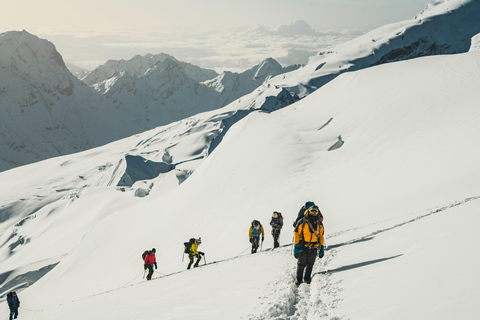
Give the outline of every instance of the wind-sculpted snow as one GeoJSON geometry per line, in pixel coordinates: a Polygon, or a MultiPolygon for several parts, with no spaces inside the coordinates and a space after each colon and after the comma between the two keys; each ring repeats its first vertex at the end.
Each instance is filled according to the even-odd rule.
{"type": "Polygon", "coordinates": [[[166,173],[174,169],[175,167],[174,165],[163,162],[156,162],[150,161],[140,156],[126,155],[125,159],[126,163],[126,167],[125,172],[117,186],[132,186],[136,182],[142,180],[149,180],[153,179],[157,177],[161,174],[166,173]]]}

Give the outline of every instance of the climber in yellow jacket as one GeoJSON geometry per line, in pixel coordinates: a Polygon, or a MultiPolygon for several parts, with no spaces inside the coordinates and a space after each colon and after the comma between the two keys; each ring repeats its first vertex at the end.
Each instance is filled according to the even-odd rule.
{"type": "Polygon", "coordinates": [[[311,281],[311,275],[318,252],[318,258],[323,258],[324,254],[324,227],[322,221],[318,219],[319,210],[317,206],[311,206],[308,210],[303,218],[297,222],[294,233],[294,256],[298,259],[297,266],[297,277],[296,284],[299,285],[304,281],[309,285],[311,281]]]}
{"type": "Polygon", "coordinates": [[[192,238],[190,241],[190,246],[189,250],[188,255],[190,261],[188,265],[187,269],[190,269],[194,261],[194,257],[198,258],[194,265],[194,268],[198,267],[200,261],[202,256],[204,256],[204,252],[198,251],[198,247],[201,243],[201,238],[196,239],[192,238]]]}

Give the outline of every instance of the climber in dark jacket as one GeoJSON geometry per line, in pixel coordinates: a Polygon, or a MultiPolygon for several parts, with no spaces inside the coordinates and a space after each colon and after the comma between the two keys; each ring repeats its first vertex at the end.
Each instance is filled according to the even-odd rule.
{"type": "Polygon", "coordinates": [[[10,311],[10,316],[9,318],[10,320],[15,319],[18,317],[18,309],[20,306],[20,302],[17,295],[15,291],[13,291],[7,294],[7,301],[10,311]]]}

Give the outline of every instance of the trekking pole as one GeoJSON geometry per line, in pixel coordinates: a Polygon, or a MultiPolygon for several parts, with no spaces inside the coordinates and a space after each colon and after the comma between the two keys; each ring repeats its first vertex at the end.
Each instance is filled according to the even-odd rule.
{"type": "Polygon", "coordinates": [[[146,268],[144,271],[143,278],[145,278],[146,270],[146,268]]]}
{"type": "Polygon", "coordinates": [[[294,234],[292,237],[291,253],[292,254],[293,254],[294,242],[294,234]]]}
{"type": "Polygon", "coordinates": [[[205,254],[203,255],[204,259],[204,265],[208,264],[206,263],[206,259],[205,254]]]}
{"type": "Polygon", "coordinates": [[[183,264],[184,260],[185,253],[182,253],[182,262],[183,264]]]}

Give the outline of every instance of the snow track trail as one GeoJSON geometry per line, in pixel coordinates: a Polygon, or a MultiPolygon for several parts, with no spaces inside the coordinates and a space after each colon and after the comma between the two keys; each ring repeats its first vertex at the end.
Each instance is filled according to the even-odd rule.
{"type": "MultiPolygon", "coordinates": [[[[252,314],[241,319],[258,320],[268,320],[272,319],[281,320],[291,320],[324,319],[336,320],[341,318],[334,313],[337,305],[337,293],[339,290],[339,283],[334,282],[329,274],[325,272],[326,268],[330,261],[334,259],[335,251],[332,250],[324,259],[317,259],[312,272],[312,281],[311,285],[303,284],[297,287],[295,284],[296,268],[296,261],[292,256],[281,277],[276,281],[269,284],[268,295],[260,299],[262,302],[254,308],[252,314]],[[270,299],[273,295],[274,299],[270,299]]],[[[291,256],[289,246],[285,248],[281,248],[275,253],[291,256]]]]}
{"type": "MultiPolygon", "coordinates": [[[[304,283],[297,287],[294,283],[296,275],[296,260],[292,258],[286,267],[282,277],[277,281],[270,283],[267,296],[260,299],[260,304],[254,308],[252,314],[242,318],[250,320],[312,320],[316,319],[335,320],[346,319],[344,315],[339,315],[337,309],[340,299],[339,294],[341,290],[340,281],[335,279],[332,275],[338,272],[345,271],[367,266],[399,257],[402,254],[362,262],[349,265],[338,266],[330,262],[335,260],[337,252],[341,247],[371,240],[377,235],[405,226],[436,214],[441,214],[448,210],[468,203],[475,200],[479,200],[480,196],[476,196],[432,209],[423,214],[401,221],[385,221],[381,223],[382,228],[376,224],[364,227],[368,229],[377,226],[372,232],[364,230],[362,236],[356,236],[357,232],[363,228],[361,227],[347,230],[333,234],[330,238],[350,234],[350,239],[346,241],[332,244],[327,247],[324,259],[317,259],[312,272],[312,281],[310,285],[304,283]]],[[[274,252],[269,251],[268,254],[278,253],[291,255],[290,244],[283,246],[274,252]]]]}

